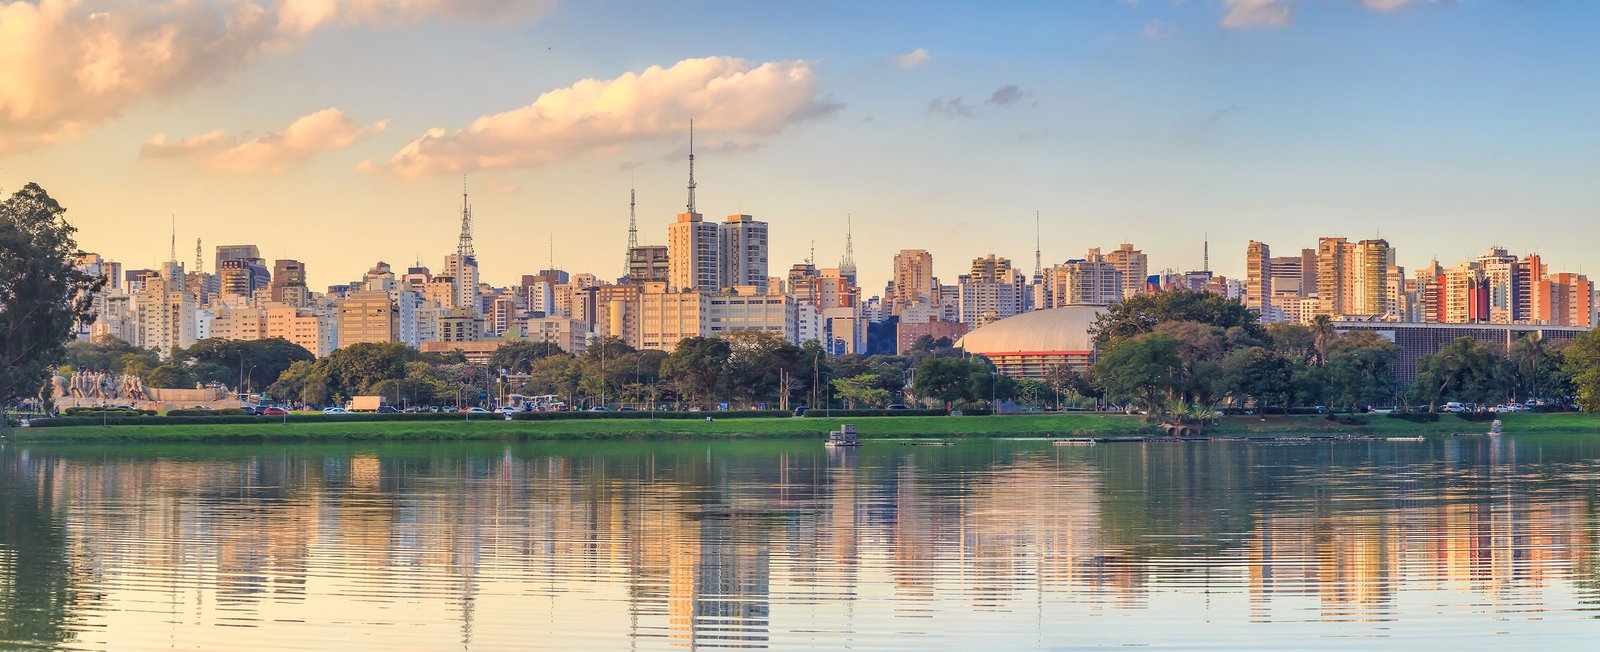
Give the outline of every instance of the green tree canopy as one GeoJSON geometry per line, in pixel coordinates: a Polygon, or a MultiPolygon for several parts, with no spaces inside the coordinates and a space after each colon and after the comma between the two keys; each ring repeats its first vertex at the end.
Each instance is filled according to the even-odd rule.
{"type": "Polygon", "coordinates": [[[1586,412],[1600,412],[1600,330],[1592,330],[1581,335],[1562,351],[1562,368],[1569,377],[1574,390],[1577,405],[1586,412]]]}
{"type": "Polygon", "coordinates": [[[1180,341],[1164,333],[1147,333],[1120,339],[1099,357],[1094,367],[1096,379],[1109,399],[1133,404],[1145,409],[1151,421],[1157,421],[1165,415],[1167,402],[1175,397],[1182,383],[1183,361],[1179,353],[1180,341]]]}
{"type": "Polygon", "coordinates": [[[48,386],[56,366],[66,357],[65,345],[77,324],[91,321],[93,296],[102,289],[105,280],[76,269],[73,257],[80,253],[73,237],[75,229],[63,219],[65,209],[36,184],[30,183],[0,203],[0,431],[9,427],[2,410],[26,398],[49,397],[48,386]]]}
{"type": "Polygon", "coordinates": [[[1418,375],[1412,391],[1416,399],[1428,402],[1431,411],[1435,411],[1439,402],[1452,400],[1473,403],[1487,403],[1502,399],[1506,396],[1506,368],[1498,351],[1469,337],[1461,337],[1433,354],[1423,356],[1418,362],[1418,375]]]}
{"type": "Polygon", "coordinates": [[[1241,337],[1263,342],[1267,336],[1266,330],[1258,323],[1258,315],[1245,307],[1240,301],[1209,292],[1176,289],[1155,294],[1134,296],[1113,305],[1097,317],[1090,330],[1096,346],[1103,349],[1116,339],[1130,337],[1153,331],[1158,324],[1169,322],[1194,322],[1214,326],[1225,331],[1234,328],[1244,329],[1241,337]]]}
{"type": "Polygon", "coordinates": [[[674,384],[682,397],[690,402],[703,405],[708,404],[719,389],[724,370],[732,353],[732,348],[726,340],[713,337],[690,337],[683,339],[661,364],[661,373],[663,378],[674,384]]]}

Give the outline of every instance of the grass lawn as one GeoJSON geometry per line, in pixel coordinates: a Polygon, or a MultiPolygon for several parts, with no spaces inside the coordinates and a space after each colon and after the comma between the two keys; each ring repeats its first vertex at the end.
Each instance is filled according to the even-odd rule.
{"type": "MultiPolygon", "coordinates": [[[[203,424],[92,426],[15,429],[18,442],[78,443],[220,441],[444,440],[580,440],[646,438],[771,438],[820,437],[843,423],[856,424],[863,438],[995,436],[1131,436],[1156,434],[1137,417],[1089,414],[952,417],[766,418],[702,420],[605,419],[522,421],[476,418],[472,421],[297,423],[203,424]]],[[[1443,414],[1438,422],[1418,424],[1377,415],[1357,416],[1357,424],[1342,424],[1311,416],[1227,417],[1208,432],[1213,435],[1278,435],[1357,434],[1381,436],[1442,435],[1485,432],[1489,425],[1443,414]]],[[[1600,416],[1576,414],[1513,414],[1504,416],[1506,434],[1600,434],[1600,416]]]]}

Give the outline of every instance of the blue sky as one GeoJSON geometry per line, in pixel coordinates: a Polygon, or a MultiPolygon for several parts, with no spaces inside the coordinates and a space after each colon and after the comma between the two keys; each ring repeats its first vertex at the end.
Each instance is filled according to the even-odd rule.
{"type": "Polygon", "coordinates": [[[137,268],[167,258],[169,215],[177,216],[181,259],[192,258],[193,243],[257,242],[266,256],[305,260],[314,286],[349,281],[377,260],[438,266],[454,244],[462,172],[471,180],[485,279],[501,284],[546,265],[553,236],[558,266],[610,276],[620,273],[629,185],[638,186],[642,239],[664,243],[666,223],[684,206],[684,121],[697,118],[699,209],[711,217],[746,211],[772,224],[772,274],[805,257],[813,239],[820,264],[838,260],[846,212],[853,214],[863,286],[876,293],[898,248],[928,248],[948,283],[975,257],[994,251],[1032,270],[1033,211],[1042,211],[1046,264],[1128,241],[1150,253],[1154,267],[1197,268],[1202,234],[1210,234],[1214,270],[1240,275],[1246,240],[1266,240],[1281,256],[1327,235],[1388,237],[1409,269],[1436,255],[1448,265],[1498,243],[1520,253],[1538,251],[1560,270],[1600,269],[1593,245],[1600,233],[1600,76],[1593,71],[1600,4],[1573,1],[1119,0],[1036,3],[792,3],[418,2],[398,10],[387,0],[300,0],[296,5],[84,2],[0,5],[0,33],[50,34],[53,45],[0,44],[0,135],[0,191],[37,180],[68,205],[85,247],[137,268]],[[538,98],[586,80],[629,101],[556,102],[538,98]],[[171,64],[152,65],[138,53],[164,30],[203,36],[159,51],[171,64]],[[27,74],[49,53],[65,67],[53,78],[27,74]],[[661,84],[617,82],[655,67],[661,84]],[[474,121],[509,112],[500,126],[474,132],[474,121]],[[110,56],[94,43],[128,46],[110,56]],[[71,106],[41,108],[51,96],[71,106]]]}

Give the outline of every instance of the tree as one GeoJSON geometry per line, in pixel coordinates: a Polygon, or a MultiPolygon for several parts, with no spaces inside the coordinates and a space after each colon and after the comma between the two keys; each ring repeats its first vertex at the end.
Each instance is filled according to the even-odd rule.
{"type": "MultiPolygon", "coordinates": [[[[797,371],[803,364],[801,359],[802,349],[786,341],[778,333],[759,331],[735,331],[723,337],[729,342],[731,351],[726,374],[727,384],[734,399],[750,403],[754,403],[765,398],[777,398],[782,373],[797,371]]],[[[798,379],[791,382],[792,386],[799,387],[798,379]]]]}
{"type": "Polygon", "coordinates": [[[512,373],[521,374],[530,373],[534,361],[553,355],[560,355],[565,353],[559,346],[546,342],[536,342],[528,340],[520,340],[503,344],[495,350],[490,359],[490,366],[499,369],[507,369],[512,373]]]}
{"type": "Polygon", "coordinates": [[[1257,407],[1264,412],[1269,405],[1281,405],[1286,407],[1293,393],[1294,363],[1289,359],[1263,347],[1247,347],[1230,352],[1221,364],[1222,386],[1225,392],[1241,403],[1253,400],[1257,407]]]}
{"type": "Polygon", "coordinates": [[[1345,405],[1355,412],[1358,407],[1393,401],[1395,397],[1392,368],[1399,355],[1399,346],[1376,334],[1369,332],[1352,332],[1337,337],[1327,345],[1324,382],[1329,389],[1329,405],[1345,405]]]}
{"type": "MultiPolygon", "coordinates": [[[[244,341],[213,338],[199,341],[174,356],[175,363],[188,365],[196,380],[203,383],[218,382],[231,386],[238,385],[243,381],[245,387],[264,388],[276,381],[280,375],[296,362],[314,360],[315,356],[306,349],[283,338],[278,337],[261,340],[244,341]]],[[[241,392],[243,387],[235,387],[241,392]]]]}
{"type": "Polygon", "coordinates": [[[912,386],[914,395],[921,399],[937,401],[947,410],[955,403],[972,401],[975,397],[971,375],[977,371],[972,362],[959,358],[944,358],[931,356],[923,359],[917,366],[913,376],[912,386]]]}
{"type": "Polygon", "coordinates": [[[30,183],[0,204],[0,431],[10,431],[4,411],[8,406],[33,397],[49,398],[49,387],[55,366],[66,357],[65,345],[77,324],[91,322],[93,296],[104,286],[105,278],[88,275],[74,266],[74,256],[80,253],[73,237],[75,229],[63,219],[65,209],[36,184],[30,183]]]}
{"type": "Polygon", "coordinates": [[[1267,325],[1267,332],[1272,351],[1288,358],[1297,364],[1310,364],[1318,356],[1317,337],[1310,326],[1292,323],[1276,323],[1267,325]]]}
{"type": "Polygon", "coordinates": [[[1523,400],[1538,398],[1558,398],[1568,396],[1572,390],[1571,377],[1563,367],[1564,351],[1570,340],[1553,344],[1533,332],[1514,341],[1507,354],[1507,358],[1512,375],[1514,396],[1523,400]]]}
{"type": "Polygon", "coordinates": [[[1414,395],[1420,400],[1428,402],[1430,412],[1436,411],[1438,402],[1452,400],[1473,403],[1484,403],[1504,396],[1504,376],[1506,372],[1500,355],[1496,350],[1469,337],[1462,337],[1433,354],[1423,356],[1418,362],[1418,376],[1413,388],[1414,395]]]}
{"type": "Polygon", "coordinates": [[[1160,333],[1148,333],[1120,340],[1102,355],[1094,366],[1096,378],[1108,398],[1115,401],[1134,403],[1144,408],[1152,422],[1158,421],[1167,414],[1167,400],[1175,398],[1181,379],[1183,361],[1179,354],[1179,342],[1171,336],[1160,333]]]}
{"type": "Polygon", "coordinates": [[[661,364],[661,372],[664,378],[675,384],[681,396],[693,403],[706,404],[719,388],[724,370],[732,353],[731,346],[723,339],[711,337],[691,337],[683,339],[661,364]]]}
{"type": "Polygon", "coordinates": [[[882,406],[888,402],[889,392],[879,387],[879,377],[875,374],[863,374],[848,378],[838,378],[831,381],[835,393],[844,400],[849,408],[854,409],[859,405],[876,406],[882,406]]]}
{"type": "Polygon", "coordinates": [[[1575,392],[1577,405],[1586,412],[1600,412],[1600,330],[1592,330],[1581,335],[1565,348],[1562,354],[1562,369],[1570,376],[1575,392]]]}
{"type": "Polygon", "coordinates": [[[329,380],[333,383],[332,390],[337,395],[349,396],[370,394],[372,386],[379,381],[404,377],[406,373],[406,363],[419,358],[419,352],[401,343],[359,343],[336,350],[318,362],[323,367],[329,380]]]}
{"type": "Polygon", "coordinates": [[[169,363],[161,365],[151,370],[143,380],[147,385],[154,388],[193,388],[196,383],[194,376],[183,366],[169,363]]]}
{"type": "Polygon", "coordinates": [[[117,375],[128,374],[141,376],[161,363],[156,351],[136,347],[112,335],[104,334],[87,341],[81,340],[71,340],[66,345],[66,364],[74,369],[103,370],[117,375]]]}
{"type": "Polygon", "coordinates": [[[1266,331],[1258,322],[1258,314],[1244,307],[1242,302],[1209,292],[1176,289],[1151,295],[1138,295],[1112,305],[1097,317],[1090,330],[1096,346],[1103,349],[1115,340],[1153,331],[1157,325],[1164,322],[1185,321],[1207,324],[1225,330],[1240,328],[1247,339],[1265,341],[1266,331]]]}

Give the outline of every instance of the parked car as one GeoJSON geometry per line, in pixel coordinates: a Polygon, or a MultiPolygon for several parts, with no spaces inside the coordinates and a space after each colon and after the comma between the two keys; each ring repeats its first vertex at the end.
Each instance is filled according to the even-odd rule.
{"type": "Polygon", "coordinates": [[[322,410],[322,413],[326,415],[331,415],[352,414],[352,412],[341,407],[329,407],[322,410]]]}
{"type": "Polygon", "coordinates": [[[623,407],[616,410],[619,412],[637,412],[638,410],[634,408],[628,407],[623,407]]]}
{"type": "Polygon", "coordinates": [[[910,409],[907,405],[895,403],[897,404],[891,404],[886,407],[887,410],[905,410],[910,409]]]}
{"type": "Polygon", "coordinates": [[[264,408],[259,413],[260,416],[287,416],[289,411],[281,407],[273,406],[264,408]]]}
{"type": "Polygon", "coordinates": [[[507,406],[502,406],[504,407],[497,408],[495,412],[508,415],[523,411],[517,407],[507,406]]]}
{"type": "Polygon", "coordinates": [[[464,411],[467,413],[472,414],[487,414],[491,412],[484,408],[480,407],[472,407],[464,411]]]}
{"type": "Polygon", "coordinates": [[[611,412],[611,410],[607,407],[602,405],[600,406],[596,406],[589,408],[588,412],[602,413],[611,412]]]}
{"type": "Polygon", "coordinates": [[[377,409],[376,412],[381,413],[393,414],[400,413],[400,410],[391,406],[382,406],[377,409]]]}

